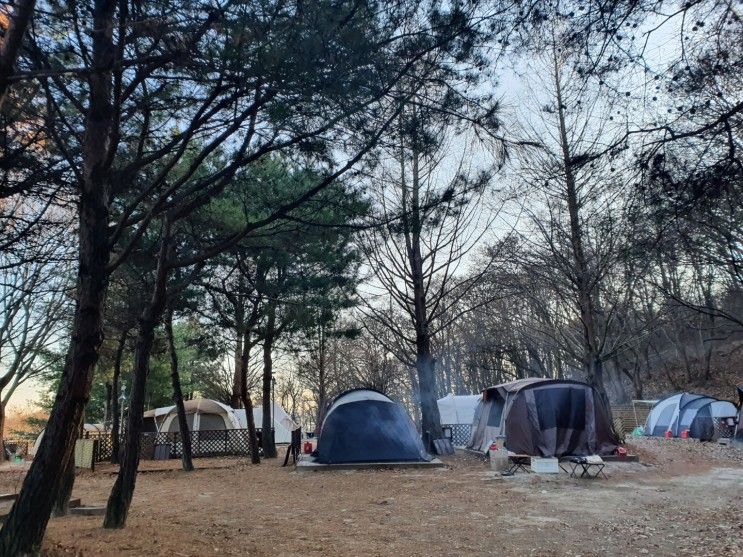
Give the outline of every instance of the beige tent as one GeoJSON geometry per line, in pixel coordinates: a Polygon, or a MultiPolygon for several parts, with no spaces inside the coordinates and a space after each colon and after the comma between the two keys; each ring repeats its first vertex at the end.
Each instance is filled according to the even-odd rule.
{"type": "Polygon", "coordinates": [[[143,432],[156,432],[161,430],[164,421],[172,409],[175,409],[175,406],[168,406],[145,411],[143,415],[143,432]]]}
{"type": "MultiPolygon", "coordinates": [[[[232,408],[214,400],[206,399],[195,399],[184,402],[189,431],[198,431],[239,429],[240,425],[232,408]]],[[[168,432],[175,432],[180,431],[176,407],[173,406],[163,415],[159,431],[168,432]]]]}
{"type": "MultiPolygon", "coordinates": [[[[90,434],[101,434],[107,432],[103,424],[96,424],[84,423],[84,431],[90,434]]],[[[33,445],[29,450],[29,455],[35,455],[40,445],[46,430],[42,430],[37,437],[37,438],[33,445]]]]}

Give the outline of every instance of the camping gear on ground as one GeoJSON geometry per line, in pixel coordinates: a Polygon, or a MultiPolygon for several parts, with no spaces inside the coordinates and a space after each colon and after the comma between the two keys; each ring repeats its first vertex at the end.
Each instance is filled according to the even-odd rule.
{"type": "Polygon", "coordinates": [[[170,457],[170,445],[166,444],[154,444],[153,459],[156,460],[168,460],[170,457]]]}
{"type": "Polygon", "coordinates": [[[491,469],[497,471],[504,471],[509,469],[510,463],[508,453],[502,446],[498,446],[497,442],[493,442],[488,452],[491,469]]]}
{"type": "Polygon", "coordinates": [[[735,416],[738,410],[731,402],[720,400],[704,395],[684,392],[673,395],[659,401],[652,409],[648,416],[645,428],[645,435],[668,438],[681,436],[683,431],[688,430],[688,437],[701,440],[713,440],[719,437],[719,424],[721,420],[735,416]]]}
{"type": "Polygon", "coordinates": [[[445,439],[433,439],[434,450],[437,455],[455,455],[455,450],[450,439],[443,438],[445,439]]]}
{"type": "Polygon", "coordinates": [[[520,471],[527,473],[531,472],[530,467],[529,469],[531,458],[529,455],[521,454],[517,454],[507,451],[509,463],[509,468],[500,474],[503,476],[511,476],[520,471]]]}
{"type": "Polygon", "coordinates": [[[558,458],[551,457],[553,458],[531,457],[531,470],[536,473],[541,474],[558,474],[560,470],[558,458]]]}
{"type": "Polygon", "coordinates": [[[303,453],[306,454],[311,454],[313,451],[313,446],[311,442],[309,441],[305,441],[303,445],[303,453]]]}
{"type": "Polygon", "coordinates": [[[557,457],[568,455],[613,454],[618,444],[611,430],[607,411],[597,392],[590,386],[579,381],[530,378],[494,386],[484,390],[473,420],[472,433],[468,448],[485,453],[493,439],[505,436],[505,448],[515,453],[541,457],[557,457]]]}
{"type": "Polygon", "coordinates": [[[599,474],[608,479],[603,470],[605,466],[603,459],[597,455],[591,455],[587,456],[571,456],[560,460],[566,462],[570,470],[563,468],[564,471],[569,472],[570,478],[584,478],[593,479],[597,478],[599,474]],[[577,472],[580,470],[581,472],[578,477],[577,472]]]}
{"type": "Polygon", "coordinates": [[[325,412],[318,439],[316,452],[317,462],[325,464],[390,462],[427,462],[431,460],[411,419],[403,407],[380,392],[369,389],[354,389],[343,393],[336,397],[325,412]]]}

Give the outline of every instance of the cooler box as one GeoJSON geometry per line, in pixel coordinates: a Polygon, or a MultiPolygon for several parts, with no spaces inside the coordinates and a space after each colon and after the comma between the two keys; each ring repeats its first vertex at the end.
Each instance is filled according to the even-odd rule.
{"type": "Polygon", "coordinates": [[[556,474],[560,471],[558,458],[549,458],[531,457],[531,467],[533,472],[541,474],[556,474]]]}

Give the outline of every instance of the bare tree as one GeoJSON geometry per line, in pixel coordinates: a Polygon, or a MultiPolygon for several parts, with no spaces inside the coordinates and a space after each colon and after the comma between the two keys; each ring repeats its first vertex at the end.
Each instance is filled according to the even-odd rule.
{"type": "Polygon", "coordinates": [[[69,285],[67,281],[70,264],[65,261],[66,251],[54,238],[47,238],[42,252],[34,245],[29,249],[21,251],[17,248],[12,254],[0,252],[0,454],[5,454],[2,445],[6,407],[17,388],[29,380],[40,377],[59,363],[54,349],[55,345],[63,339],[66,326],[66,312],[69,306],[69,285]]]}
{"type": "Polygon", "coordinates": [[[447,153],[450,148],[444,127],[428,125],[417,107],[410,107],[400,118],[395,143],[389,148],[389,159],[383,162],[377,175],[371,179],[379,218],[384,224],[363,235],[362,243],[374,280],[363,310],[367,318],[377,322],[393,333],[394,344],[380,342],[404,364],[416,370],[423,436],[427,444],[442,435],[438,412],[435,363],[432,343],[435,336],[471,308],[463,308],[460,303],[466,294],[487,271],[487,265],[478,272],[464,276],[460,271],[468,255],[488,228],[492,215],[483,216],[482,196],[491,178],[487,171],[474,171],[467,161],[473,153],[466,149],[452,172],[446,172],[447,153]],[[395,308],[405,317],[399,320],[395,308]]]}

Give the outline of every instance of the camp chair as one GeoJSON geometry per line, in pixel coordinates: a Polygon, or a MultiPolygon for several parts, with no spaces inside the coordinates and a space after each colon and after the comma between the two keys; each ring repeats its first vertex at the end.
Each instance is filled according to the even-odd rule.
{"type": "Polygon", "coordinates": [[[585,478],[592,479],[596,478],[600,475],[608,479],[606,475],[603,471],[605,463],[601,457],[597,455],[589,456],[568,456],[561,460],[560,466],[564,471],[568,473],[571,478],[585,478]],[[563,461],[567,463],[568,469],[562,466],[563,461]],[[577,474],[580,470],[580,475],[577,474]]]}
{"type": "Polygon", "coordinates": [[[509,451],[508,456],[511,464],[508,470],[502,473],[503,476],[511,476],[520,470],[526,473],[530,473],[531,471],[528,467],[531,462],[531,456],[524,454],[517,454],[509,451]]]}

